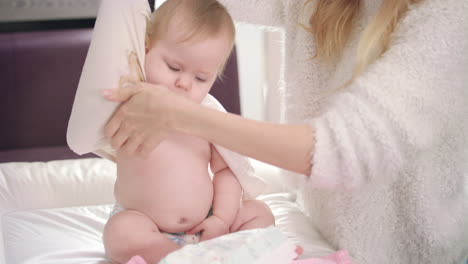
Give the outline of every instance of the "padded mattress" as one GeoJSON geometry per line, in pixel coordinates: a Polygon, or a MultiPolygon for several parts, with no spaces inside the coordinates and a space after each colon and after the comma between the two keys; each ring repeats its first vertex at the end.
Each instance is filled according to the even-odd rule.
{"type": "MultiPolygon", "coordinates": [[[[101,239],[102,231],[114,202],[112,192],[115,179],[115,167],[113,163],[99,158],[90,158],[77,160],[65,160],[46,162],[30,162],[0,163],[0,263],[15,264],[23,263],[32,264],[76,264],[80,263],[107,264],[101,239]]],[[[272,209],[276,218],[277,226],[289,236],[291,240],[305,248],[304,257],[308,257],[326,255],[333,252],[321,238],[295,202],[295,194],[284,186],[269,189],[269,193],[258,198],[264,200],[272,209]]],[[[275,169],[257,164],[256,171],[274,181],[275,169]]]]}

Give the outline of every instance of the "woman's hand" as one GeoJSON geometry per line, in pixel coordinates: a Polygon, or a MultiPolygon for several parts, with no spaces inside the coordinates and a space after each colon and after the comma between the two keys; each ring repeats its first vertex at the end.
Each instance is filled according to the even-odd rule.
{"type": "Polygon", "coordinates": [[[136,53],[133,52],[128,55],[129,67],[129,74],[121,77],[119,81],[119,88],[115,89],[109,89],[104,91],[104,97],[109,100],[122,103],[105,127],[105,135],[110,139],[112,147],[116,150],[122,150],[130,155],[135,154],[145,157],[164,139],[171,130],[170,124],[172,107],[179,98],[173,94],[165,87],[142,82],[144,78],[138,60],[136,53]]]}
{"type": "Polygon", "coordinates": [[[104,97],[109,100],[122,103],[105,127],[105,132],[106,137],[110,138],[112,147],[116,150],[124,150],[128,155],[137,154],[143,157],[147,157],[166,136],[172,131],[171,123],[175,104],[180,104],[183,99],[169,91],[166,87],[140,82],[129,82],[116,89],[104,90],[104,97]]]}

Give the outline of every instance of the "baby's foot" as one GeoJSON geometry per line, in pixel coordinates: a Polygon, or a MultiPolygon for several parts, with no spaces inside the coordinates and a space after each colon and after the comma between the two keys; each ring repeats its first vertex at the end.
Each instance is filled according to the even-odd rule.
{"type": "Polygon", "coordinates": [[[297,255],[297,257],[293,260],[296,260],[302,255],[304,250],[303,249],[301,246],[296,246],[295,252],[297,255]]]}
{"type": "Polygon", "coordinates": [[[137,256],[132,257],[126,264],[147,264],[147,262],[141,257],[137,255],[137,256]]]}

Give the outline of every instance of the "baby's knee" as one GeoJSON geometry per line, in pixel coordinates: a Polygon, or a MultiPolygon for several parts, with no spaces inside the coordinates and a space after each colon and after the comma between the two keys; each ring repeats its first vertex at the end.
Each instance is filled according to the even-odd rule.
{"type": "Polygon", "coordinates": [[[105,245],[106,256],[111,260],[116,263],[127,263],[133,256],[138,255],[145,255],[141,254],[155,245],[151,243],[146,239],[134,239],[134,237],[129,236],[127,240],[113,241],[105,245]]]}
{"type": "Polygon", "coordinates": [[[146,225],[137,219],[135,219],[127,214],[119,214],[121,215],[116,215],[109,220],[105,227],[104,232],[103,239],[106,256],[114,263],[126,263],[129,259],[135,255],[144,255],[145,251],[157,249],[157,244],[159,232],[153,229],[151,225],[146,225]]]}
{"type": "Polygon", "coordinates": [[[275,225],[275,218],[271,209],[267,204],[261,201],[258,202],[260,202],[259,206],[259,210],[262,215],[265,219],[265,221],[267,224],[268,225],[275,225]]]}
{"type": "Polygon", "coordinates": [[[271,209],[265,202],[258,200],[253,200],[251,201],[250,202],[250,210],[252,210],[257,213],[256,214],[258,218],[262,218],[262,223],[264,223],[265,227],[276,224],[275,223],[275,219],[271,209]]]}
{"type": "Polygon", "coordinates": [[[166,242],[160,237],[163,236],[159,233],[133,234],[125,233],[127,234],[120,235],[119,239],[113,240],[107,240],[107,243],[104,243],[105,247],[106,255],[109,259],[116,263],[127,263],[133,256],[138,255],[142,256],[148,261],[154,261],[159,260],[166,254],[157,254],[157,251],[164,247],[166,242]]]}

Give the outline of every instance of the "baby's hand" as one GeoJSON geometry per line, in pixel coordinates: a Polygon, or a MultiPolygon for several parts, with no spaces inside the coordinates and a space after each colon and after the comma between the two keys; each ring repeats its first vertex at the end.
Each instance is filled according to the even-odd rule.
{"type": "Polygon", "coordinates": [[[135,52],[131,52],[128,57],[129,69],[129,74],[121,77],[119,81],[119,87],[122,87],[123,84],[130,82],[134,83],[139,82],[144,80],[141,68],[138,61],[138,58],[135,52]]]}
{"type": "Polygon", "coordinates": [[[200,236],[200,241],[208,240],[219,236],[224,235],[229,233],[229,226],[220,218],[214,215],[212,215],[204,220],[202,223],[187,232],[189,234],[194,234],[199,232],[202,231],[201,238],[200,236]]]}

